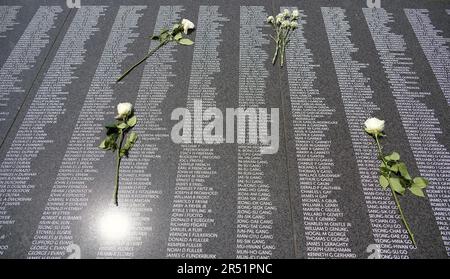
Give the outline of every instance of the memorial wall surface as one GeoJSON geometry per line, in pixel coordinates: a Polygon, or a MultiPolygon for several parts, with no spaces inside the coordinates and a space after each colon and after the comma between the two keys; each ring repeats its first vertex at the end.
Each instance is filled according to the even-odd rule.
{"type": "Polygon", "coordinates": [[[0,0],[0,258],[258,258],[448,258],[450,254],[450,1],[442,0],[328,0],[306,1],[282,0],[117,1],[63,0],[20,1],[0,0]],[[386,121],[383,143],[386,151],[399,151],[412,176],[423,176],[430,181],[423,198],[406,193],[399,200],[415,238],[416,245],[411,241],[390,190],[383,190],[379,181],[379,162],[376,143],[364,130],[364,121],[372,116],[386,121]],[[133,130],[139,135],[138,141],[120,166],[119,207],[113,203],[115,169],[114,154],[97,148],[105,134],[104,125],[114,121],[116,104],[120,102],[132,102],[138,122],[133,130]],[[147,37],[188,17],[197,27],[189,36],[195,43],[191,46],[167,44],[119,82],[115,82],[122,73],[158,43],[147,37]],[[272,58],[275,47],[267,17],[286,9],[299,11],[298,28],[292,31],[286,51],[285,66],[273,65],[272,58]],[[173,114],[179,107],[190,111],[189,130],[184,125],[183,134],[189,141],[174,141],[173,130],[179,121],[173,114]],[[233,114],[239,109],[256,112],[256,123],[240,130],[233,114]],[[207,133],[211,126],[212,114],[222,130],[224,140],[207,133]],[[271,136],[271,143],[250,140],[255,135],[271,136]],[[242,142],[236,139],[248,133],[248,141],[242,142]]]}

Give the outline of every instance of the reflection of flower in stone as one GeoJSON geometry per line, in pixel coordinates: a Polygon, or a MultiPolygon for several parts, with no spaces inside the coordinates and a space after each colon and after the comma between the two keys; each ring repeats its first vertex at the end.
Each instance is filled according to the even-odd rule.
{"type": "Polygon", "coordinates": [[[101,238],[107,241],[119,241],[125,239],[129,235],[130,229],[130,223],[129,216],[122,211],[116,208],[111,208],[101,216],[99,222],[98,227],[101,238]]]}

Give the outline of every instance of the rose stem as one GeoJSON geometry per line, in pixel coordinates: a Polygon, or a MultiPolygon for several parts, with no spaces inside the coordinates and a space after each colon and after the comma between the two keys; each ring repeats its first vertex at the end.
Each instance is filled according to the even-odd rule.
{"type": "Polygon", "coordinates": [[[117,149],[116,168],[115,186],[113,198],[114,198],[114,203],[117,207],[118,205],[118,199],[119,181],[119,173],[121,157],[120,156],[120,152],[122,144],[123,138],[123,131],[121,128],[119,131],[119,145],[117,149]]]}
{"type": "Polygon", "coordinates": [[[400,205],[399,201],[395,192],[391,186],[391,191],[394,197],[396,204],[401,216],[401,218],[407,230],[411,240],[413,243],[414,247],[417,247],[414,237],[414,235],[411,230],[403,214],[403,212],[400,205]]]}
{"type": "Polygon", "coordinates": [[[283,67],[284,55],[284,39],[281,39],[280,46],[280,67],[283,67]]]}
{"type": "MultiPolygon", "coordinates": [[[[402,222],[403,222],[405,226],[411,240],[415,248],[416,247],[417,247],[414,236],[404,215],[400,204],[396,194],[392,187],[390,187],[393,196],[397,207],[400,213],[402,222]]],[[[375,136],[375,137],[378,148],[379,155],[385,166],[388,166],[386,160],[385,162],[381,147],[378,137],[377,133],[375,136]]]]}
{"type": "Polygon", "coordinates": [[[283,67],[285,58],[285,54],[286,46],[288,42],[289,32],[290,34],[290,29],[287,29],[284,39],[283,44],[283,50],[282,63],[281,67],[283,67]]]}
{"type": "Polygon", "coordinates": [[[134,69],[137,67],[152,55],[160,48],[168,42],[169,41],[163,41],[165,42],[161,42],[157,47],[152,50],[138,62],[126,71],[122,76],[118,78],[116,82],[119,82],[126,76],[134,69]]]}
{"type": "Polygon", "coordinates": [[[280,38],[278,30],[276,28],[277,36],[277,40],[275,41],[276,45],[276,49],[272,62],[273,66],[275,64],[277,56],[278,56],[279,48],[279,42],[280,38]]]}

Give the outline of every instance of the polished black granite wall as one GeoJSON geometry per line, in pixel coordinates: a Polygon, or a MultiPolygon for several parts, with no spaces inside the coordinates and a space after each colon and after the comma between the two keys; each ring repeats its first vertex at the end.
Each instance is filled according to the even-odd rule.
{"type": "Polygon", "coordinates": [[[0,0],[0,258],[295,258],[447,258],[450,253],[450,50],[450,3],[446,1],[381,1],[381,9],[368,9],[366,1],[81,1],[81,8],[69,8],[64,1],[8,1],[0,0]],[[225,115],[227,108],[258,108],[279,108],[279,148],[275,154],[261,154],[259,145],[231,143],[211,144],[175,144],[169,134],[177,121],[170,118],[175,108],[187,108],[194,114],[194,101],[202,99],[203,110],[216,107],[225,115]],[[373,115],[386,120],[385,150],[398,150],[413,175],[421,175],[431,180],[424,200],[407,194],[400,201],[418,243],[417,249],[412,245],[400,220],[392,196],[378,185],[376,147],[362,129],[364,121],[373,115]],[[113,120],[117,102],[133,102],[139,121],[135,129],[140,137],[130,156],[122,161],[118,208],[112,204],[114,156],[97,148],[104,134],[103,125],[113,120]],[[161,50],[119,83],[114,80],[150,48],[157,46],[146,37],[183,18],[190,18],[198,27],[191,37],[196,43],[191,47],[171,45],[161,50]],[[274,45],[269,36],[271,30],[264,20],[285,7],[300,9],[300,27],[291,36],[285,67],[271,66],[274,45]]]}

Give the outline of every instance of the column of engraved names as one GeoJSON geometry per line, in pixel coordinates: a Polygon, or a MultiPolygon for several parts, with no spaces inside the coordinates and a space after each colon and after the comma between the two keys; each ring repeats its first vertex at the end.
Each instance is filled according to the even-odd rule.
{"type": "MultiPolygon", "coordinates": [[[[72,233],[74,226],[80,226],[82,210],[87,206],[89,194],[94,183],[94,177],[97,173],[94,163],[100,160],[106,154],[97,148],[105,119],[104,114],[111,109],[113,94],[111,87],[115,82],[115,78],[120,74],[120,64],[127,55],[126,50],[126,45],[132,42],[137,35],[131,31],[136,27],[138,18],[142,15],[136,13],[144,7],[129,6],[120,8],[113,24],[98,65],[74,128],[73,132],[68,144],[54,184],[34,237],[32,245],[28,254],[28,258],[60,258],[64,256],[67,247],[73,243],[74,237],[72,233]]],[[[80,41],[79,34],[89,35],[98,30],[95,26],[100,16],[104,12],[104,7],[83,6],[78,11],[65,37],[64,42],[71,43],[80,41]]],[[[80,53],[86,52],[84,45],[78,43],[76,47],[80,53]]],[[[63,43],[59,50],[67,46],[63,43]]]]}
{"type": "Polygon", "coordinates": [[[289,47],[287,49],[286,61],[289,85],[289,92],[294,132],[300,191],[304,226],[306,238],[306,257],[311,258],[353,258],[357,256],[349,246],[348,230],[351,224],[343,221],[343,214],[336,199],[329,198],[330,193],[343,190],[340,186],[334,183],[334,179],[341,175],[333,173],[334,162],[330,156],[330,150],[331,140],[326,135],[329,130],[329,126],[338,124],[330,119],[335,110],[328,107],[320,93],[314,86],[316,79],[315,66],[312,52],[307,46],[307,41],[304,35],[304,29],[307,25],[305,12],[300,11],[299,28],[291,34],[289,47]]]}
{"type": "MultiPolygon", "coordinates": [[[[249,135],[245,143],[238,143],[238,150],[237,223],[236,258],[270,258],[276,245],[273,239],[273,223],[272,214],[276,208],[272,205],[270,187],[264,180],[264,168],[269,163],[262,157],[260,145],[249,143],[249,138],[256,135],[256,122],[251,122],[247,119],[248,128],[244,131],[238,131],[249,135]]],[[[239,79],[239,108],[258,113],[256,109],[260,107],[266,107],[265,97],[266,85],[266,80],[269,74],[265,66],[269,56],[262,46],[267,46],[269,42],[268,38],[262,33],[267,13],[263,6],[240,6],[240,26],[239,79]]],[[[245,129],[245,127],[238,127],[238,129],[245,129]]]]}
{"type": "MultiPolygon", "coordinates": [[[[134,146],[128,159],[122,161],[121,168],[125,171],[120,174],[120,208],[127,212],[127,216],[131,221],[129,236],[121,243],[105,243],[99,248],[98,257],[135,257],[135,249],[142,245],[143,239],[153,232],[151,217],[153,212],[152,201],[159,198],[162,193],[152,181],[152,175],[148,169],[150,164],[157,164],[161,162],[161,154],[157,145],[162,141],[170,141],[167,129],[161,125],[162,113],[160,106],[164,100],[169,89],[173,85],[168,79],[175,77],[171,70],[175,62],[172,54],[178,49],[174,44],[169,44],[150,57],[145,64],[135,105],[135,110],[139,123],[133,129],[139,136],[139,142],[134,146]]],[[[160,6],[154,30],[160,30],[164,27],[171,27],[173,23],[179,21],[182,6],[160,6]]],[[[160,42],[153,41],[150,45],[150,49],[154,49],[160,42]]]]}
{"type": "Polygon", "coordinates": [[[368,66],[352,59],[352,54],[358,51],[351,40],[350,27],[346,19],[345,12],[342,8],[327,8],[323,7],[322,12],[340,90],[357,164],[374,237],[376,244],[380,245],[382,257],[389,258],[398,258],[407,257],[407,251],[412,248],[406,232],[398,221],[395,205],[388,191],[383,191],[378,184],[378,164],[376,150],[371,143],[371,139],[362,131],[362,124],[364,120],[374,115],[379,109],[372,100],[374,92],[368,83],[369,79],[363,75],[362,70],[368,66]]]}
{"type": "Polygon", "coordinates": [[[17,24],[16,20],[17,14],[21,7],[22,6],[0,6],[0,38],[4,38],[6,37],[4,33],[10,30],[12,30],[12,27],[17,24]]]}
{"type": "Polygon", "coordinates": [[[44,48],[48,45],[49,41],[48,33],[54,26],[55,21],[58,15],[63,10],[58,6],[41,6],[34,15],[27,27],[0,70],[0,143],[2,142],[25,96],[25,90],[21,83],[23,79],[22,73],[34,66],[36,59],[44,48]]]}
{"type": "Polygon", "coordinates": [[[406,15],[426,57],[447,101],[448,105],[450,105],[450,53],[448,45],[449,39],[439,34],[443,31],[435,29],[429,17],[428,10],[424,9],[404,9],[406,15]]]}
{"type": "MultiPolygon", "coordinates": [[[[18,207],[24,202],[29,202],[33,199],[28,194],[36,187],[30,180],[38,174],[31,168],[32,163],[36,161],[41,151],[45,149],[45,145],[52,144],[54,140],[47,137],[46,130],[57,127],[57,117],[64,113],[64,107],[67,93],[64,89],[74,78],[73,73],[84,61],[84,44],[94,33],[96,24],[101,8],[91,8],[85,7],[80,9],[75,17],[38,90],[1,164],[0,171],[0,188],[3,192],[1,203],[2,207],[18,207]]],[[[2,212],[2,219],[8,218],[8,209],[2,212]]],[[[11,219],[11,225],[16,221],[11,219]]]]}
{"type": "Polygon", "coordinates": [[[450,155],[448,142],[445,146],[437,140],[442,132],[439,121],[435,114],[433,109],[426,106],[423,99],[431,93],[420,91],[419,78],[412,68],[412,58],[406,55],[406,43],[402,36],[391,31],[390,25],[394,22],[392,14],[383,9],[363,9],[365,17],[393,94],[398,111],[421,176],[428,177],[430,183],[426,191],[434,213],[436,221],[442,236],[447,253],[450,257],[450,192],[449,188],[450,174],[450,155]]]}
{"type": "MultiPolygon", "coordinates": [[[[212,205],[222,186],[218,184],[212,185],[211,180],[218,171],[212,167],[220,158],[214,151],[213,145],[195,144],[201,140],[201,136],[194,131],[194,144],[182,144],[178,165],[169,234],[167,252],[167,257],[184,258],[216,258],[216,254],[207,251],[218,234],[214,231],[215,223],[213,216],[215,212],[212,205]]],[[[191,72],[188,90],[187,107],[192,113],[195,100],[202,100],[203,109],[215,107],[216,88],[212,85],[214,75],[220,72],[220,61],[217,50],[222,39],[220,39],[222,22],[229,20],[219,14],[219,6],[200,6],[199,11],[191,72]]]]}

